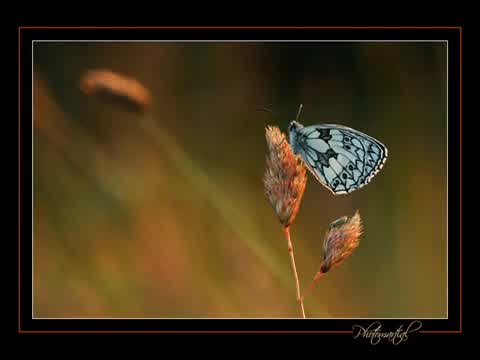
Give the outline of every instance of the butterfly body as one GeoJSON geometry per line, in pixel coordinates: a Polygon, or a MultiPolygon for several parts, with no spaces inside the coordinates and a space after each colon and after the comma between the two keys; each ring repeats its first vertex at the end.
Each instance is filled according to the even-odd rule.
{"type": "Polygon", "coordinates": [[[340,125],[330,124],[324,124],[309,126],[304,126],[296,121],[292,121],[289,126],[289,142],[293,152],[301,156],[304,163],[317,180],[334,194],[346,194],[354,191],[369,183],[372,178],[380,171],[386,161],[388,152],[387,148],[377,140],[354,129],[340,125]]]}

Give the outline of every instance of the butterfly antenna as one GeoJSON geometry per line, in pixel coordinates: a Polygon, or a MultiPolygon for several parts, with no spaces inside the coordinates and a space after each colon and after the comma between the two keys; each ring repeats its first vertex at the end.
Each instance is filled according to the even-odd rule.
{"type": "Polygon", "coordinates": [[[267,112],[271,114],[272,114],[272,118],[275,114],[271,109],[265,108],[258,108],[254,110],[267,112]]]}
{"type": "Polygon", "coordinates": [[[296,121],[298,121],[300,117],[303,107],[303,104],[300,104],[298,112],[297,111],[296,121]]]}
{"type": "Polygon", "coordinates": [[[258,108],[255,110],[260,111],[268,112],[273,115],[274,115],[274,113],[271,109],[265,108],[258,108]]]}
{"type": "Polygon", "coordinates": [[[269,112],[273,114],[273,111],[271,109],[265,108],[258,108],[255,110],[260,111],[264,111],[269,112]]]}

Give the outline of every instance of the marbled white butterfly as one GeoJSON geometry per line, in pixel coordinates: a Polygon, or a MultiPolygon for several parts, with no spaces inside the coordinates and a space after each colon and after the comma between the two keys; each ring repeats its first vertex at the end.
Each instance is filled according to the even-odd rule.
{"type": "Polygon", "coordinates": [[[301,125],[298,121],[302,108],[301,104],[296,119],[289,124],[289,142],[294,153],[300,155],[303,161],[316,179],[336,195],[350,193],[366,185],[380,170],[386,161],[388,152],[386,147],[377,140],[354,129],[339,125],[329,124],[306,126],[301,125]]]}

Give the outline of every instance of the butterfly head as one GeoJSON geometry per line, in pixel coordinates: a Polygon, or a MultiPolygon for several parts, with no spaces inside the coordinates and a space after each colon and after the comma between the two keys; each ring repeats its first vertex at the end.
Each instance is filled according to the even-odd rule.
{"type": "Polygon", "coordinates": [[[291,121],[288,128],[289,133],[295,132],[298,129],[304,127],[301,124],[294,120],[295,121],[291,121]]]}
{"type": "Polygon", "coordinates": [[[299,109],[296,116],[295,120],[290,122],[289,127],[288,129],[290,134],[295,133],[296,130],[303,127],[298,121],[300,117],[303,108],[303,104],[300,104],[299,109]]]}
{"type": "Polygon", "coordinates": [[[302,125],[296,121],[291,121],[288,128],[289,136],[289,142],[294,154],[297,154],[298,147],[297,142],[297,130],[303,127],[303,125],[302,125]]]}
{"type": "Polygon", "coordinates": [[[290,122],[288,129],[289,133],[289,139],[290,145],[294,154],[298,154],[299,148],[297,141],[297,133],[298,129],[303,128],[303,124],[302,126],[298,121],[300,117],[303,108],[303,104],[300,104],[295,120],[290,122]]]}

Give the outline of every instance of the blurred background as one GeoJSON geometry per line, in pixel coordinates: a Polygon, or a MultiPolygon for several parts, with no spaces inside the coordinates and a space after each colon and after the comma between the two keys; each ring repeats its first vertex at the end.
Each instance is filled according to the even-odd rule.
{"type": "Polygon", "coordinates": [[[446,44],[442,43],[106,43],[34,43],[34,317],[106,317],[213,318],[300,317],[286,243],[279,221],[263,193],[266,148],[264,129],[267,124],[279,126],[285,133],[301,102],[304,106],[302,124],[335,123],[352,127],[378,139],[388,147],[389,157],[383,170],[365,188],[345,196],[334,196],[310,175],[301,207],[291,232],[302,290],[307,287],[320,265],[324,233],[331,221],[359,210],[366,229],[358,249],[341,265],[324,276],[305,302],[306,317],[325,318],[354,317],[447,317],[446,196],[447,175],[446,44]],[[122,103],[108,102],[82,91],[81,82],[86,70],[107,69],[138,81],[150,91],[151,103],[149,109],[126,109],[122,103]],[[275,115],[254,110],[268,106],[275,115]]]}

